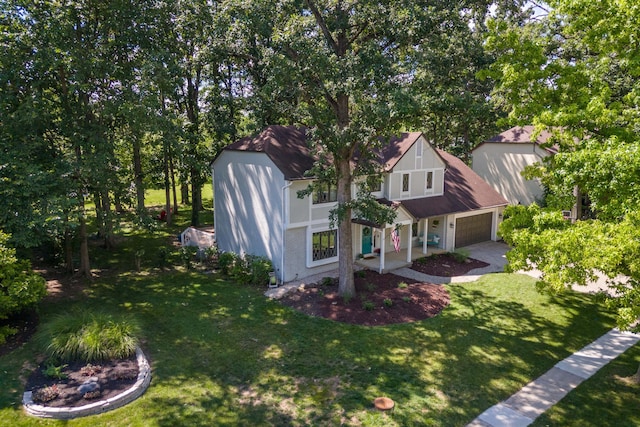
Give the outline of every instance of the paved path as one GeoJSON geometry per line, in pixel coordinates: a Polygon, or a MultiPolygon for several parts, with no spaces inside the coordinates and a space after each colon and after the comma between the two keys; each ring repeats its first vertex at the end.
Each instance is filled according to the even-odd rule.
{"type": "MultiPolygon", "coordinates": [[[[491,407],[466,426],[469,427],[524,427],[530,425],[536,418],[558,402],[572,390],[585,380],[589,378],[601,368],[640,341],[640,335],[613,329],[592,343],[558,363],[546,373],[528,384],[510,398],[491,407]]],[[[393,274],[412,279],[438,284],[471,282],[486,274],[503,271],[506,261],[507,244],[493,242],[486,242],[467,247],[471,257],[489,263],[488,267],[473,270],[465,275],[451,278],[427,275],[407,268],[394,270],[393,274]]],[[[267,296],[278,299],[291,289],[317,282],[326,276],[333,276],[330,272],[314,277],[310,277],[303,281],[288,284],[268,291],[267,296]]],[[[575,291],[591,292],[607,288],[604,279],[584,287],[574,287],[575,291]]],[[[521,273],[539,277],[539,272],[534,270],[521,273]]]]}
{"type": "Polygon", "coordinates": [[[592,376],[601,368],[637,343],[640,339],[639,335],[613,329],[589,345],[558,363],[549,371],[527,385],[505,401],[499,403],[488,409],[466,426],[469,427],[522,427],[530,425],[536,418],[558,402],[581,383],[592,376]]]}

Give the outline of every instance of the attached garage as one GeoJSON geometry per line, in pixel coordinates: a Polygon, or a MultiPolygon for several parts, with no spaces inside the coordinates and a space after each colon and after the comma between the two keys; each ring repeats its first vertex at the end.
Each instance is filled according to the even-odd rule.
{"type": "Polygon", "coordinates": [[[472,244],[491,240],[492,234],[493,213],[488,213],[460,218],[456,219],[455,240],[455,247],[457,248],[467,246],[472,244]]]}

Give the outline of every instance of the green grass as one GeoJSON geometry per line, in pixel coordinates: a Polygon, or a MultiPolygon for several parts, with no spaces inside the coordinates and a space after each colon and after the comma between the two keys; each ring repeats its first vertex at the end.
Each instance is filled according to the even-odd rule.
{"type": "MultiPolygon", "coordinates": [[[[600,310],[591,297],[573,293],[556,298],[536,293],[533,279],[522,275],[494,274],[473,283],[448,286],[453,303],[438,316],[418,323],[378,327],[358,327],[305,316],[264,298],[261,289],[236,285],[218,276],[176,267],[164,272],[155,267],[152,256],[162,244],[167,246],[181,225],[170,228],[163,225],[153,233],[123,228],[126,236],[117,252],[106,253],[94,247],[95,266],[110,269],[89,285],[84,297],[45,303],[40,313],[43,323],[57,314],[77,309],[133,316],[140,326],[142,346],[152,365],[152,383],[146,394],[128,406],[104,414],[68,422],[72,426],[119,425],[146,426],[211,425],[222,426],[325,425],[405,426],[410,425],[463,426],[493,404],[500,402],[559,361],[606,332],[613,324],[612,316],[600,310]],[[384,414],[372,410],[373,399],[383,394],[392,398],[397,404],[394,413],[384,414]],[[135,272],[132,254],[136,248],[145,248],[142,273],[135,272]]],[[[19,377],[25,374],[26,361],[34,365],[38,347],[32,342],[0,358],[0,425],[22,426],[59,424],[27,417],[19,408],[23,389],[19,377]]],[[[619,392],[605,379],[601,398],[618,399],[620,407],[638,408],[637,393],[619,392]]],[[[583,397],[550,423],[559,426],[582,410],[581,402],[589,398],[595,412],[599,404],[589,383],[583,397]]],[[[636,348],[623,358],[629,366],[637,365],[640,353],[636,348]]],[[[608,415],[604,425],[623,425],[626,419],[608,415]]],[[[182,210],[179,222],[188,217],[188,211],[182,210]]],[[[172,251],[172,264],[181,265],[172,251]]]]}
{"type": "Polygon", "coordinates": [[[640,346],[636,345],[600,370],[548,411],[540,416],[532,425],[537,427],[552,426],[565,426],[572,427],[595,426],[630,427],[640,425],[640,414],[638,410],[640,403],[640,385],[619,380],[635,374],[640,364],[640,346]]]}
{"type": "MultiPolygon", "coordinates": [[[[165,204],[165,189],[147,189],[145,192],[145,204],[148,206],[161,206],[165,204]]],[[[203,185],[202,192],[203,201],[211,200],[213,196],[211,181],[203,185]]],[[[180,196],[178,193],[178,199],[180,196]]]]}

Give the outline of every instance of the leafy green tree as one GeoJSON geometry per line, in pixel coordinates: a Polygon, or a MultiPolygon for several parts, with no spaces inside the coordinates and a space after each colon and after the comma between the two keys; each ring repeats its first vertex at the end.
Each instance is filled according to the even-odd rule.
{"type": "MultiPolygon", "coordinates": [[[[380,207],[362,191],[355,200],[351,195],[351,186],[359,177],[377,172],[377,165],[372,156],[383,143],[379,135],[388,136],[402,128],[408,119],[419,115],[418,88],[419,77],[430,60],[429,53],[445,39],[444,35],[468,28],[459,24],[464,5],[428,1],[372,2],[338,2],[307,0],[280,2],[268,15],[273,23],[273,35],[266,58],[269,65],[267,81],[261,90],[279,89],[295,102],[295,108],[291,108],[289,120],[308,126],[318,159],[312,173],[320,181],[337,183],[338,208],[334,213],[339,232],[339,293],[344,296],[354,295],[351,224],[352,216],[384,218],[384,222],[393,222],[393,213],[380,207]]],[[[263,2],[254,2],[256,10],[263,11],[263,2]]]]}
{"type": "Polygon", "coordinates": [[[610,289],[609,304],[617,308],[619,327],[638,329],[633,323],[640,313],[638,294],[640,287],[640,271],[638,267],[638,242],[640,154],[639,145],[640,114],[637,106],[640,84],[636,76],[640,75],[640,63],[635,41],[640,20],[640,9],[630,2],[619,1],[553,0],[547,15],[524,26],[509,26],[499,22],[492,23],[493,34],[486,43],[502,56],[492,70],[499,84],[494,94],[495,100],[510,109],[510,118],[521,123],[534,123],[554,130],[560,152],[538,171],[550,191],[549,204],[555,210],[571,208],[576,202],[576,188],[588,195],[598,219],[568,223],[557,220],[547,222],[550,213],[532,208],[507,220],[501,230],[505,240],[515,246],[508,256],[512,269],[538,267],[542,272],[541,288],[558,291],[575,283],[583,284],[600,272],[607,277],[610,289]]]}
{"type": "MultiPolygon", "coordinates": [[[[32,307],[40,301],[46,294],[46,289],[45,280],[40,276],[32,271],[29,261],[23,260],[17,260],[15,250],[8,245],[9,235],[0,231],[0,320],[6,320],[12,315],[24,310],[32,307]]],[[[8,336],[16,332],[8,327],[0,327],[0,343],[4,342],[8,336]]]]}

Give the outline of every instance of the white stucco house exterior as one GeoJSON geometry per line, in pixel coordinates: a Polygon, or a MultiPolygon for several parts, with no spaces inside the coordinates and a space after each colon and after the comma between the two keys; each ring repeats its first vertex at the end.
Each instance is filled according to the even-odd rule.
{"type": "MultiPolygon", "coordinates": [[[[307,144],[305,129],[289,126],[269,126],[258,135],[241,139],[225,148],[212,162],[214,198],[214,222],[217,245],[220,250],[264,256],[272,260],[279,280],[286,282],[335,269],[338,261],[337,252],[338,232],[330,226],[329,213],[336,205],[336,187],[328,186],[308,197],[298,198],[298,191],[305,189],[313,178],[304,175],[314,165],[307,144]]],[[[420,132],[411,132],[393,139],[379,154],[384,170],[379,191],[372,193],[379,201],[396,207],[397,217],[393,224],[373,224],[354,218],[352,224],[354,260],[366,258],[375,259],[380,272],[384,271],[392,257],[403,256],[408,264],[417,253],[426,254],[430,248],[450,250],[477,242],[496,239],[497,228],[507,201],[459,159],[433,147],[420,132]],[[400,243],[394,245],[394,229],[398,232],[400,243]]]]}
{"type": "Polygon", "coordinates": [[[510,129],[485,141],[472,150],[472,169],[513,205],[519,204],[528,205],[542,200],[544,196],[544,189],[539,179],[527,180],[522,175],[522,171],[528,166],[541,162],[547,157],[553,155],[557,152],[557,147],[550,145],[549,141],[552,135],[550,131],[544,131],[536,135],[534,126],[518,126],[510,129]]]}

